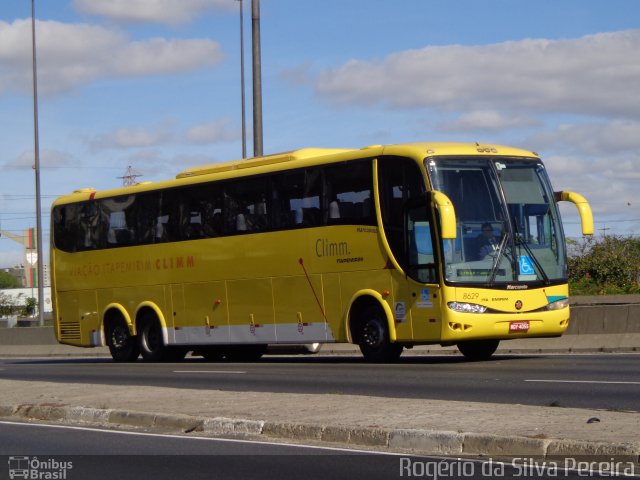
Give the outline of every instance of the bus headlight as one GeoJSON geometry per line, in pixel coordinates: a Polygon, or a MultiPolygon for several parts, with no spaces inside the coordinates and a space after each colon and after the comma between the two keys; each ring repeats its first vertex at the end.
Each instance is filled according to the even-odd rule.
{"type": "Polygon", "coordinates": [[[449,302],[448,307],[454,311],[464,313],[484,313],[487,309],[487,307],[481,305],[468,303],[458,302],[449,302]]]}
{"type": "Polygon", "coordinates": [[[551,311],[563,309],[569,307],[569,300],[570,299],[566,298],[564,299],[558,300],[549,304],[548,304],[546,308],[551,311]]]}

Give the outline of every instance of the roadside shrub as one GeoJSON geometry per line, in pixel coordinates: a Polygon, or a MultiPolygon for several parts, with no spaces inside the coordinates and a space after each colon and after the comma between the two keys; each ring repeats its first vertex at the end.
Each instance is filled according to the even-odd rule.
{"type": "Polygon", "coordinates": [[[20,312],[20,306],[17,306],[13,298],[1,292],[0,293],[0,317],[4,317],[16,314],[20,312]]]}
{"type": "Polygon", "coordinates": [[[570,253],[568,261],[570,290],[572,295],[596,295],[640,293],[640,238],[617,236],[613,235],[598,238],[587,237],[580,241],[569,241],[570,253]]]}

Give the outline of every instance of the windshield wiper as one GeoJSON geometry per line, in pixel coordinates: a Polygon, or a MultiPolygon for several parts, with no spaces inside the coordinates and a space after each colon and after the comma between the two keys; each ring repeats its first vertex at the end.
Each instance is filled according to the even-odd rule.
{"type": "Polygon", "coordinates": [[[498,271],[498,267],[500,264],[502,257],[506,251],[506,245],[509,239],[510,233],[505,231],[504,234],[499,245],[495,255],[494,262],[492,268],[491,275],[488,282],[491,287],[495,281],[495,277],[497,276],[498,271]]]}

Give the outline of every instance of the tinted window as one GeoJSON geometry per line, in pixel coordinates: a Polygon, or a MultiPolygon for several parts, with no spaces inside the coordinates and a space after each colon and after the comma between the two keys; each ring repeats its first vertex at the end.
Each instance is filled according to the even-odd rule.
{"type": "Polygon", "coordinates": [[[325,221],[329,224],[339,223],[356,224],[375,224],[375,213],[372,198],[372,180],[371,163],[367,161],[362,161],[335,165],[325,167],[325,184],[326,188],[325,197],[325,221]]]}
{"type": "Polygon", "coordinates": [[[274,214],[275,227],[281,229],[301,227],[312,227],[322,225],[321,205],[322,191],[322,170],[318,168],[286,172],[276,176],[273,189],[275,216],[274,214]]]}
{"type": "Polygon", "coordinates": [[[382,220],[387,240],[397,260],[402,263],[407,260],[404,217],[405,204],[411,199],[419,197],[425,190],[423,178],[420,170],[416,163],[408,158],[396,157],[383,157],[378,160],[378,173],[382,220]]]}
{"type": "Polygon", "coordinates": [[[54,244],[59,248],[68,252],[199,239],[221,236],[319,226],[330,224],[376,224],[373,199],[371,160],[361,160],[352,162],[280,172],[275,174],[249,177],[234,180],[199,184],[185,187],[127,195],[60,206],[53,209],[54,244]]]}

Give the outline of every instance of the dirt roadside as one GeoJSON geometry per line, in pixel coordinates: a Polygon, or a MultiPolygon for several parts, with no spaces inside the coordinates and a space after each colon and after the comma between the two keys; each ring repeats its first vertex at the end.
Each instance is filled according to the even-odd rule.
{"type": "Polygon", "coordinates": [[[389,398],[334,394],[294,394],[185,389],[139,386],[134,387],[98,385],[10,380],[0,380],[0,417],[78,423],[147,427],[175,425],[177,431],[189,430],[192,421],[195,431],[204,431],[214,435],[222,433],[247,433],[298,440],[342,441],[353,446],[374,444],[393,450],[409,450],[423,453],[500,455],[513,457],[531,455],[542,458],[554,455],[573,455],[598,459],[623,458],[638,463],[640,452],[640,413],[466,402],[389,398]]]}

